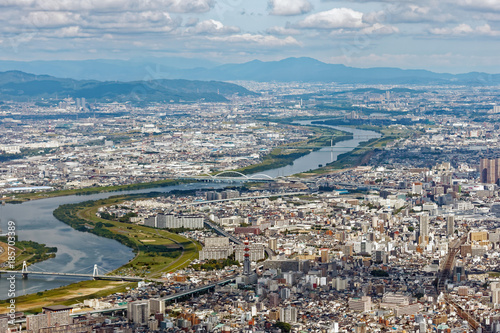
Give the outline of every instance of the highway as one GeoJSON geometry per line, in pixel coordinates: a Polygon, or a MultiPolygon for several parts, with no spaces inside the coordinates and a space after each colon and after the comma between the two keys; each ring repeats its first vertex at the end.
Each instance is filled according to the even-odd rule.
{"type": "MultiPolygon", "coordinates": [[[[160,298],[161,300],[165,301],[170,301],[186,296],[202,292],[214,288],[219,285],[224,285],[233,281],[234,281],[237,275],[233,275],[229,277],[207,285],[202,286],[185,291],[180,292],[171,294],[167,296],[160,298]]],[[[127,309],[127,305],[123,305],[121,306],[104,309],[87,311],[83,312],[76,312],[69,315],[75,317],[88,314],[100,313],[104,313],[125,310],[127,309]]]]}

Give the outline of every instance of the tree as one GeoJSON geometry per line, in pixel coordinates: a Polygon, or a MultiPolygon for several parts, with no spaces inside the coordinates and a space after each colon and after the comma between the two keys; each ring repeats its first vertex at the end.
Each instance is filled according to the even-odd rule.
{"type": "Polygon", "coordinates": [[[281,331],[285,333],[289,333],[291,330],[291,325],[289,323],[281,322],[277,322],[275,325],[276,327],[281,329],[281,331]]]}

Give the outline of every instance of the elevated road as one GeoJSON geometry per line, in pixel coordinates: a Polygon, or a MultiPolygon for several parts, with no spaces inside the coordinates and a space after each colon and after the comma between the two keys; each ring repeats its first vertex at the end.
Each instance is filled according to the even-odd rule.
{"type": "MultiPolygon", "coordinates": [[[[162,300],[166,302],[169,301],[199,293],[215,288],[216,286],[223,285],[235,281],[237,274],[229,277],[207,285],[202,286],[188,290],[176,293],[171,294],[167,296],[160,298],[162,300]]],[[[75,317],[84,315],[88,314],[101,313],[107,313],[111,312],[127,310],[127,305],[124,305],[111,308],[96,310],[82,312],[78,312],[70,314],[70,316],[75,317]]]]}

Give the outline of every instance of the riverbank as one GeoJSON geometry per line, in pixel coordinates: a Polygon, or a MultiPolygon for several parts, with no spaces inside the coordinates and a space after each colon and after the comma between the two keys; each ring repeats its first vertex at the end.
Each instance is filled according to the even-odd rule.
{"type": "MultiPolygon", "coordinates": [[[[57,248],[55,247],[47,247],[46,245],[31,241],[21,241],[17,240],[14,247],[15,251],[15,259],[14,270],[21,270],[23,265],[23,261],[33,264],[47,260],[56,256],[57,248]]],[[[7,244],[7,237],[0,237],[0,247],[2,248],[2,252],[0,254],[0,261],[1,263],[9,261],[8,258],[9,251],[8,250],[9,246],[7,244]]]]}
{"type": "MultiPolygon", "coordinates": [[[[196,242],[182,236],[164,230],[151,228],[129,223],[105,220],[95,216],[98,208],[104,206],[115,205],[132,198],[137,199],[141,196],[134,195],[119,195],[104,199],[83,202],[75,204],[62,205],[53,212],[56,218],[76,229],[93,233],[99,236],[117,240],[121,243],[132,248],[137,255],[131,261],[113,271],[112,275],[135,276],[141,276],[145,279],[160,278],[162,273],[175,271],[187,267],[193,260],[198,258],[198,253],[202,246],[196,242]]],[[[52,305],[72,305],[89,298],[97,298],[124,291],[128,288],[136,286],[136,283],[109,281],[80,281],[66,286],[32,294],[16,297],[16,309],[20,311],[39,312],[43,306],[52,305]]],[[[2,300],[0,304],[0,313],[4,313],[1,304],[7,304],[8,300],[2,300]]]]}
{"type": "MultiPolygon", "coordinates": [[[[360,127],[360,129],[373,131],[381,134],[382,136],[376,139],[372,139],[361,143],[358,147],[349,152],[341,154],[337,157],[337,160],[323,167],[307,172],[297,174],[296,176],[303,178],[315,177],[318,176],[350,169],[360,166],[368,164],[373,154],[378,150],[382,149],[394,141],[413,135],[413,132],[406,131],[399,129],[366,125],[360,127]]],[[[321,122],[325,125],[331,125],[326,122],[321,122]]],[[[332,127],[337,125],[331,124],[332,127]]],[[[355,128],[359,127],[349,126],[355,128]]]]}
{"type": "Polygon", "coordinates": [[[310,139],[280,146],[275,148],[268,154],[264,156],[261,163],[233,170],[245,174],[253,174],[293,164],[295,160],[323,147],[346,140],[352,139],[353,135],[350,133],[325,127],[315,126],[301,126],[307,128],[315,133],[314,137],[310,139]]]}
{"type": "Polygon", "coordinates": [[[191,179],[191,181],[171,179],[167,179],[158,181],[132,184],[111,186],[99,187],[94,187],[75,189],[59,190],[48,192],[42,192],[18,194],[9,198],[5,199],[6,203],[21,203],[29,200],[33,200],[51,198],[60,196],[79,195],[89,195],[101,193],[114,192],[128,191],[171,186],[193,182],[191,179]]]}
{"type": "MultiPolygon", "coordinates": [[[[53,305],[63,305],[68,306],[82,302],[86,299],[99,298],[115,293],[124,292],[129,288],[133,288],[138,284],[129,282],[100,280],[89,280],[75,283],[62,287],[27,295],[20,296],[16,298],[16,311],[26,312],[26,314],[33,313],[38,313],[42,311],[42,307],[53,305]]],[[[0,314],[7,313],[9,300],[0,300],[0,314]]]]}
{"type": "Polygon", "coordinates": [[[159,277],[163,272],[172,271],[186,267],[193,260],[197,258],[202,246],[183,236],[160,229],[156,229],[131,223],[106,220],[96,216],[99,207],[119,204],[124,201],[133,198],[137,200],[138,196],[115,196],[95,201],[90,201],[74,204],[62,205],[55,210],[53,214],[58,220],[69,225],[76,230],[89,232],[102,237],[113,239],[130,248],[136,253],[136,257],[131,261],[113,272],[114,275],[129,275],[151,278],[159,277]]]}

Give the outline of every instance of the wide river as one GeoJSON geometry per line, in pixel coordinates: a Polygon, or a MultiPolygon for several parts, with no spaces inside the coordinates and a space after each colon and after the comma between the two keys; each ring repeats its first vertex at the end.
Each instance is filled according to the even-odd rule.
{"type": "MultiPolygon", "coordinates": [[[[102,193],[93,195],[60,197],[31,201],[20,204],[8,204],[0,207],[0,226],[5,233],[8,221],[16,221],[16,232],[20,240],[30,240],[59,248],[55,258],[36,264],[36,271],[66,272],[73,273],[86,273],[91,274],[95,263],[106,271],[113,270],[125,264],[134,257],[132,250],[116,241],[100,237],[89,233],[76,231],[67,225],[57,220],[52,214],[58,205],[105,198],[117,193],[102,193]]],[[[353,133],[353,139],[336,143],[333,147],[326,147],[299,158],[291,165],[262,172],[271,176],[287,176],[297,173],[311,170],[336,160],[338,155],[351,151],[362,142],[374,138],[380,137],[379,133],[371,131],[340,127],[328,126],[353,133]]],[[[16,281],[16,296],[52,289],[82,280],[82,278],[48,277],[30,275],[28,279],[24,280],[18,277],[16,281]]],[[[120,194],[158,192],[168,192],[172,190],[200,189],[204,188],[225,187],[224,183],[196,183],[168,187],[131,191],[119,192],[120,194]]],[[[0,299],[7,299],[8,287],[7,278],[4,274],[0,279],[0,299]]],[[[303,121],[299,124],[310,124],[310,121],[303,121]]]]}

